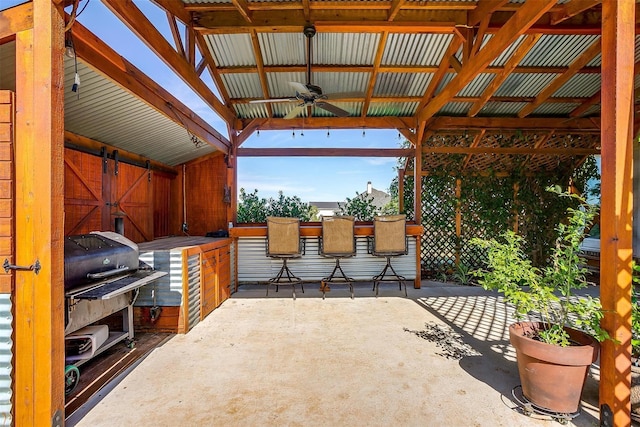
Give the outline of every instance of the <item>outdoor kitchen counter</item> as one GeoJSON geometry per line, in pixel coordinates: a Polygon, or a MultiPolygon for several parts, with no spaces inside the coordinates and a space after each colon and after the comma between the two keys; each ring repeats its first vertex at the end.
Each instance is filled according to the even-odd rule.
{"type": "MultiPolygon", "coordinates": [[[[265,248],[265,241],[267,234],[266,224],[241,224],[230,229],[230,237],[234,239],[236,283],[241,284],[261,283],[276,275],[281,265],[281,261],[266,257],[265,248]]],[[[300,234],[305,240],[305,251],[301,258],[290,260],[288,264],[294,272],[305,281],[319,281],[330,273],[334,265],[334,259],[321,256],[318,252],[318,241],[323,229],[320,222],[301,223],[300,234]]],[[[355,231],[357,251],[356,256],[341,260],[341,265],[348,274],[356,280],[369,281],[382,270],[386,262],[385,257],[375,257],[367,252],[367,236],[373,236],[373,225],[370,221],[355,224],[355,231]]],[[[406,233],[408,237],[408,252],[406,256],[395,257],[392,262],[395,269],[409,281],[413,281],[416,289],[420,288],[420,238],[423,232],[422,226],[408,223],[406,227],[406,233]]]]}

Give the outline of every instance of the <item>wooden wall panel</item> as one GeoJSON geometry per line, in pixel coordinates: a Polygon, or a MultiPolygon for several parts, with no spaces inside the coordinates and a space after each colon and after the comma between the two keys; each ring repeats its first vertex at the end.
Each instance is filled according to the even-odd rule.
{"type": "MultiPolygon", "coordinates": [[[[8,130],[0,134],[0,170],[4,171],[0,177],[0,187],[4,189],[0,194],[0,263],[7,257],[13,264],[14,240],[14,216],[13,189],[14,185],[13,154],[13,141],[14,93],[7,91],[0,91],[0,127],[8,130]]],[[[0,269],[0,293],[12,293],[13,284],[13,275],[5,273],[3,269],[0,269]]]]}
{"type": "Polygon", "coordinates": [[[186,166],[186,184],[185,188],[187,212],[187,221],[190,235],[203,235],[210,231],[221,229],[227,229],[226,212],[227,206],[223,201],[223,197],[227,174],[227,170],[223,155],[221,154],[186,166]]]}
{"type": "Polygon", "coordinates": [[[161,173],[154,172],[153,177],[153,232],[154,238],[170,236],[170,216],[171,196],[171,177],[161,173]]]}
{"type": "Polygon", "coordinates": [[[71,235],[87,233],[91,231],[104,230],[109,226],[104,217],[106,202],[103,198],[103,173],[102,158],[69,149],[65,149],[65,235],[71,235]]]}
{"type": "Polygon", "coordinates": [[[141,242],[153,240],[153,205],[150,176],[150,172],[143,168],[119,162],[118,169],[118,174],[112,182],[111,212],[110,213],[111,223],[114,225],[117,211],[126,213],[124,221],[124,236],[135,242],[141,242]]]}

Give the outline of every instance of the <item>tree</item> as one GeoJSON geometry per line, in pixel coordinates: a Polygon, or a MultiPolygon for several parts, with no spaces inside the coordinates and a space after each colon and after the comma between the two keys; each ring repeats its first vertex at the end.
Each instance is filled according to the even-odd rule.
{"type": "Polygon", "coordinates": [[[352,199],[347,198],[345,204],[339,204],[340,209],[342,210],[343,214],[353,216],[356,221],[372,221],[374,216],[378,214],[378,210],[373,204],[373,197],[356,193],[356,197],[352,199]]]}
{"type": "Polygon", "coordinates": [[[313,211],[311,206],[302,202],[300,198],[296,196],[285,196],[281,190],[277,199],[271,198],[267,199],[259,197],[257,188],[249,194],[241,187],[239,197],[237,221],[243,223],[266,222],[267,216],[293,217],[298,218],[302,221],[310,221],[313,216],[313,211]]]}

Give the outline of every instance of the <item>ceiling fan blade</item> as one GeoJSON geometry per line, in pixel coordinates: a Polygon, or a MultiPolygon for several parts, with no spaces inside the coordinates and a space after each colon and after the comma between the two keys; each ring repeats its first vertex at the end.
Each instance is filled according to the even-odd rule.
{"type": "Polygon", "coordinates": [[[280,98],[278,99],[274,99],[254,100],[250,100],[249,103],[271,103],[284,102],[288,102],[297,101],[297,99],[295,98],[280,98]]]}
{"type": "Polygon", "coordinates": [[[298,105],[288,112],[284,117],[284,119],[292,119],[298,116],[306,107],[306,105],[302,104],[298,105]]]}
{"type": "Polygon", "coordinates": [[[365,97],[365,93],[356,91],[352,91],[354,92],[345,92],[337,93],[325,94],[327,100],[328,99],[332,100],[343,99],[364,99],[365,97]]]}
{"type": "Polygon", "coordinates": [[[297,82],[289,82],[290,85],[300,94],[306,95],[311,94],[310,90],[307,87],[307,86],[301,83],[297,82]]]}
{"type": "Polygon", "coordinates": [[[350,115],[350,113],[345,110],[327,102],[319,101],[318,101],[314,104],[318,107],[330,112],[339,117],[346,117],[350,115]]]}

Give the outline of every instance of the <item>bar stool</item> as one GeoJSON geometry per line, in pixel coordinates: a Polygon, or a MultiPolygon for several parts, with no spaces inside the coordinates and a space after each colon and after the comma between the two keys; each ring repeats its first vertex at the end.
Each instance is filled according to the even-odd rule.
{"type": "Polygon", "coordinates": [[[352,300],[354,297],[353,285],[354,279],[347,276],[340,265],[340,259],[356,256],[356,247],[354,231],[354,216],[337,216],[335,217],[323,217],[322,222],[322,233],[319,244],[319,252],[321,256],[327,257],[335,259],[335,266],[331,274],[321,280],[321,287],[323,294],[323,300],[325,297],[326,289],[329,283],[345,284],[349,286],[352,300]]]}
{"type": "Polygon", "coordinates": [[[302,246],[300,238],[300,222],[298,218],[276,217],[267,217],[267,224],[266,256],[273,258],[281,259],[283,263],[277,275],[268,281],[266,294],[268,297],[269,285],[275,285],[277,293],[280,285],[292,286],[293,290],[293,299],[296,299],[295,286],[299,283],[304,294],[304,289],[302,283],[302,279],[294,275],[288,267],[287,262],[289,259],[300,258],[302,254],[302,246]]]}
{"type": "Polygon", "coordinates": [[[386,258],[386,264],[381,273],[373,277],[373,288],[377,298],[380,282],[398,282],[400,291],[404,284],[405,296],[407,296],[406,283],[406,278],[400,275],[396,272],[391,264],[391,258],[408,254],[406,234],[406,215],[388,215],[386,216],[376,216],[373,221],[374,229],[373,241],[370,240],[369,252],[375,256],[386,258]]]}

